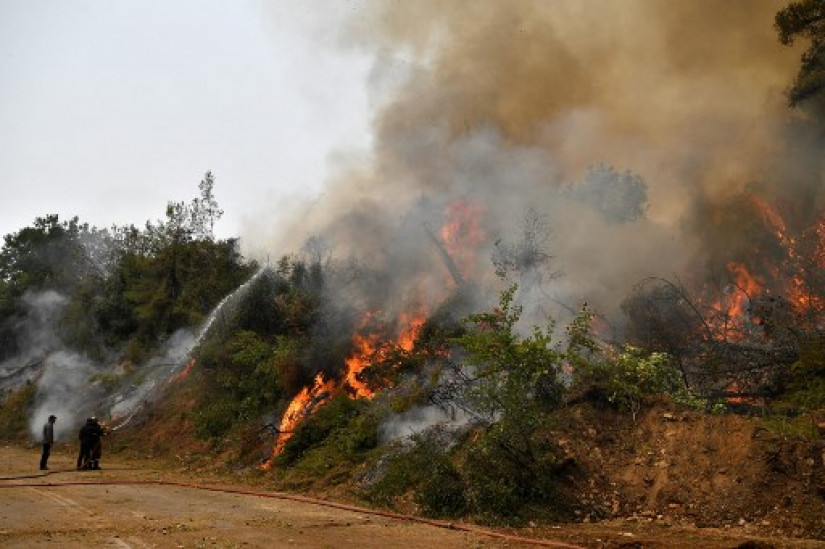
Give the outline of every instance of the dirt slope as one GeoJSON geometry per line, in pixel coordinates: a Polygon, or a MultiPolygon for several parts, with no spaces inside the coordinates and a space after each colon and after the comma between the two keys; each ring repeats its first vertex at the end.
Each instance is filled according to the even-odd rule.
{"type": "Polygon", "coordinates": [[[658,405],[641,413],[635,420],[631,416],[585,406],[572,410],[569,423],[558,434],[561,444],[578,465],[578,473],[572,481],[585,505],[582,520],[593,520],[620,517],[633,521],[671,526],[680,525],[729,529],[747,534],[825,539],[825,446],[821,441],[779,436],[766,429],[758,419],[729,414],[717,416],[680,411],[666,405],[658,405]]]}

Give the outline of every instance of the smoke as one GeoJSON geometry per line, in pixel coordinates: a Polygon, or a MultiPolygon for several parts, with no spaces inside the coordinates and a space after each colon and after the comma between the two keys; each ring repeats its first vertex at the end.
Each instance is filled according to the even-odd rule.
{"type": "Polygon", "coordinates": [[[382,442],[389,442],[394,440],[407,439],[415,435],[439,426],[454,432],[468,425],[473,421],[473,417],[461,409],[455,408],[448,410],[438,406],[417,406],[391,417],[380,425],[379,436],[382,442]]]}
{"type": "Polygon", "coordinates": [[[15,327],[18,337],[17,343],[20,350],[18,354],[0,363],[0,389],[14,390],[29,382],[33,381],[50,353],[61,347],[55,328],[57,322],[67,302],[65,297],[53,291],[38,293],[27,292],[22,298],[25,309],[25,315],[15,327]]]}
{"type": "Polygon", "coordinates": [[[37,392],[34,409],[30,418],[29,427],[31,436],[35,439],[39,437],[42,427],[49,415],[55,415],[58,419],[55,425],[55,439],[59,440],[70,436],[88,415],[91,415],[95,391],[90,382],[94,375],[100,372],[100,367],[79,354],[61,349],[49,355],[45,360],[43,371],[37,382],[37,392]]]}
{"type": "Polygon", "coordinates": [[[27,382],[36,381],[35,405],[29,421],[29,429],[32,439],[39,439],[42,426],[50,415],[56,415],[55,436],[57,440],[73,434],[89,415],[98,415],[116,422],[111,427],[116,429],[128,423],[141,411],[155,403],[163,391],[188,362],[192,352],[224,316],[231,313],[249,289],[266,269],[261,269],[253,277],[227,296],[213,309],[197,332],[186,329],[179,330],[170,336],[156,355],[146,362],[128,371],[120,364],[100,364],[64,347],[55,329],[68,299],[52,291],[36,294],[27,294],[24,298],[28,311],[24,321],[19,327],[23,353],[2,365],[0,387],[14,389],[27,382]]]}
{"type": "Polygon", "coordinates": [[[818,166],[813,153],[817,149],[786,105],[784,92],[797,70],[799,51],[779,45],[772,22],[785,0],[754,3],[746,0],[694,2],[579,0],[492,2],[353,2],[351,15],[332,36],[327,26],[320,42],[371,53],[375,62],[368,85],[374,107],[373,150],[340,158],[322,196],[292,213],[283,225],[243,235],[246,247],[295,251],[311,235],[322,235],[338,258],[354,256],[386,272],[386,287],[374,290],[396,298],[414,286],[436,301],[453,282],[422,228],[444,226],[455,203],[473,204],[483,238],[470,244],[476,261],[462,266],[463,275],[487,286],[494,282],[490,260],[496,241],[510,238],[530,207],[548,218],[554,269],[564,272],[541,298],[574,310],[583,300],[616,319],[620,303],[636,283],[648,276],[671,276],[705,268],[706,257],[723,236],[709,228],[705,218],[713,208],[758,181],[774,195],[788,192],[789,179],[821,201],[821,168],[802,172],[800,166],[818,166]],[[600,162],[645,181],[649,207],[644,218],[622,223],[612,221],[568,191],[600,162]]]}

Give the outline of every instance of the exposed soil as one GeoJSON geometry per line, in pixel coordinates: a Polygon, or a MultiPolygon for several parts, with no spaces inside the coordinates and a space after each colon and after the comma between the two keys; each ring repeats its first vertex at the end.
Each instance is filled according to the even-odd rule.
{"type": "Polygon", "coordinates": [[[637,418],[585,405],[571,410],[566,424],[556,434],[568,457],[575,461],[577,472],[569,478],[578,498],[584,505],[580,511],[582,521],[594,521],[617,518],[660,529],[680,528],[719,529],[744,535],[825,540],[825,444],[820,440],[778,435],[768,430],[759,419],[730,414],[717,416],[678,410],[667,404],[660,403],[640,413],[637,418]]]}

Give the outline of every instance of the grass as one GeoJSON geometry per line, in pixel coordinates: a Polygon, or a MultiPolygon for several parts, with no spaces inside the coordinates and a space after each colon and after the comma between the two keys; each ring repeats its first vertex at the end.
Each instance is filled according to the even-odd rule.
{"type": "Polygon", "coordinates": [[[803,416],[797,417],[773,416],[762,418],[762,425],[769,431],[780,436],[791,438],[800,438],[808,440],[819,440],[821,436],[817,427],[808,417],[803,416]]]}

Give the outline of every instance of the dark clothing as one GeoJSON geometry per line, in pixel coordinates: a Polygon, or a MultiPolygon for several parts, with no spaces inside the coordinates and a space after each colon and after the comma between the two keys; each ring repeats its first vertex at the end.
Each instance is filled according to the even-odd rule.
{"type": "Polygon", "coordinates": [[[54,440],[54,422],[48,421],[43,428],[43,444],[53,444],[54,440]]]}
{"type": "Polygon", "coordinates": [[[87,468],[90,463],[91,459],[91,449],[88,444],[81,441],[80,446],[80,450],[79,455],[77,461],[77,469],[87,468]]]}
{"type": "Polygon", "coordinates": [[[44,470],[48,469],[47,464],[50,454],[52,443],[42,443],[42,453],[40,463],[40,469],[44,470]]]}
{"type": "Polygon", "coordinates": [[[80,444],[80,451],[77,462],[77,469],[86,468],[99,468],[96,463],[99,459],[99,450],[96,458],[93,454],[94,450],[100,447],[100,440],[104,433],[100,424],[92,420],[87,420],[86,424],[82,427],[79,434],[80,444]]]}
{"type": "Polygon", "coordinates": [[[43,438],[42,451],[40,463],[40,470],[47,470],[47,463],[49,458],[52,445],[54,441],[54,421],[48,421],[44,424],[43,431],[43,438]]]}

